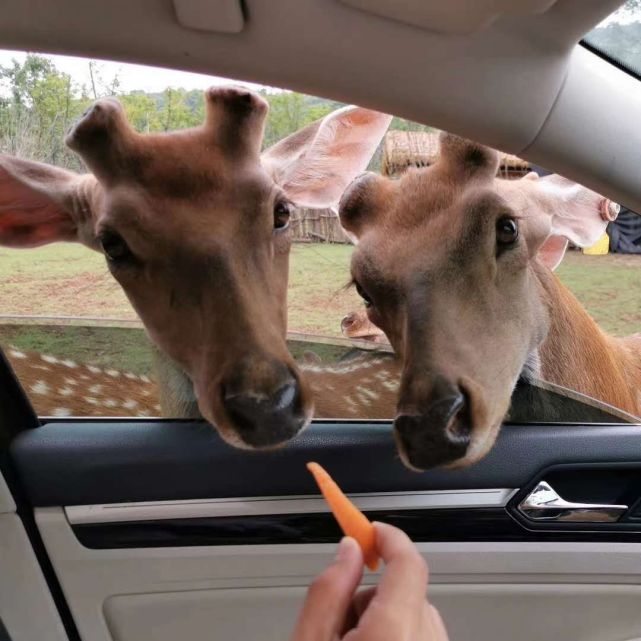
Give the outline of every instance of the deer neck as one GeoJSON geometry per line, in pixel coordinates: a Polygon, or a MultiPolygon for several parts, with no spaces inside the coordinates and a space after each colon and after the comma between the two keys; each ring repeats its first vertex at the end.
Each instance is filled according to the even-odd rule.
{"type": "MultiPolygon", "coordinates": [[[[335,418],[388,419],[393,415],[399,383],[400,369],[397,361],[392,354],[385,352],[368,352],[337,363],[299,364],[299,368],[309,383],[315,400],[315,418],[335,418]]],[[[168,417],[201,418],[192,384],[181,368],[156,347],[154,351],[154,369],[159,388],[163,415],[168,417]]]]}
{"type": "Polygon", "coordinates": [[[636,381],[630,376],[635,367],[630,361],[633,355],[619,339],[610,336],[603,332],[581,304],[550,270],[538,264],[534,268],[534,274],[538,282],[543,299],[547,307],[550,321],[548,333],[540,348],[540,372],[544,380],[572,389],[636,415],[641,413],[639,394],[637,390],[641,388],[641,368],[639,368],[639,377],[636,381]]]}
{"type": "Polygon", "coordinates": [[[202,418],[197,402],[192,382],[179,365],[158,348],[154,346],[153,351],[153,367],[159,390],[160,400],[163,416],[174,418],[202,418]]]}

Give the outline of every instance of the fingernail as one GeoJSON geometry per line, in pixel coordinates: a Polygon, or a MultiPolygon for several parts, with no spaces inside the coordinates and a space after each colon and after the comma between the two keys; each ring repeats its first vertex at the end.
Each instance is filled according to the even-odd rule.
{"type": "Polygon", "coordinates": [[[356,541],[351,537],[345,537],[342,538],[339,544],[336,555],[335,560],[340,561],[344,560],[349,557],[350,551],[354,545],[357,545],[356,541]]]}

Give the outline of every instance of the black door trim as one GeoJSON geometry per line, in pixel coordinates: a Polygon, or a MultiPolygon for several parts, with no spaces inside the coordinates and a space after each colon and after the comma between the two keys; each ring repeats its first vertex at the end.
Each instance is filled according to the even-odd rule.
{"type": "Polygon", "coordinates": [[[270,453],[236,450],[225,444],[208,424],[191,421],[77,421],[53,423],[18,435],[12,446],[12,457],[31,504],[36,507],[257,496],[317,495],[318,491],[305,467],[307,461],[316,460],[326,467],[345,491],[350,493],[501,488],[523,488],[546,467],[557,464],[641,462],[641,427],[629,424],[601,425],[508,425],[503,428],[494,448],[484,459],[471,468],[456,470],[434,470],[420,474],[406,469],[398,458],[390,423],[317,422],[286,446],[270,453]]]}

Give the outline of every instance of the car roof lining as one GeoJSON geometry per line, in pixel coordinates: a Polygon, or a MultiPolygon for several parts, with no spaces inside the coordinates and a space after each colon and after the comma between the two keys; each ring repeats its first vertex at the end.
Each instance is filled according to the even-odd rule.
{"type": "MultiPolygon", "coordinates": [[[[245,24],[239,33],[217,33],[180,26],[171,0],[114,0],[110,2],[7,0],[0,23],[0,41],[3,47],[120,60],[212,74],[291,89],[369,107],[445,129],[526,158],[579,181],[632,208],[641,211],[641,129],[636,125],[641,105],[641,83],[576,44],[582,35],[621,4],[616,0],[556,0],[548,10],[537,14],[502,15],[487,27],[465,35],[437,33],[363,11],[338,0],[245,0],[244,5],[245,24]]],[[[457,10],[474,0],[458,0],[452,6],[457,10]]]]}

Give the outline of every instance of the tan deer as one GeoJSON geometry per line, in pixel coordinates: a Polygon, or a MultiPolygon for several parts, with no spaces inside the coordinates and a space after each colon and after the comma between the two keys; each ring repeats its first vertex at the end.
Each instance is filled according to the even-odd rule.
{"type": "MultiPolygon", "coordinates": [[[[160,405],[161,391],[156,382],[145,375],[140,375],[110,367],[105,367],[9,346],[4,351],[18,379],[38,415],[44,417],[152,417],[163,416],[180,419],[181,414],[164,414],[160,405]]],[[[389,419],[393,417],[399,385],[399,372],[397,362],[390,353],[365,351],[340,362],[326,364],[317,358],[312,362],[304,361],[297,364],[308,384],[314,400],[316,418],[389,419]]]]}
{"type": "Polygon", "coordinates": [[[499,154],[489,149],[444,133],[441,138],[441,156],[432,167],[408,172],[396,181],[371,174],[360,176],[347,190],[340,203],[341,224],[359,242],[352,256],[351,273],[368,311],[369,319],[384,331],[403,365],[395,426],[396,440],[405,463],[420,469],[443,464],[469,465],[488,453],[504,420],[517,379],[539,378],[590,396],[636,416],[641,415],[641,335],[620,339],[604,334],[576,299],[553,274],[570,241],[579,246],[590,246],[602,235],[608,220],[616,217],[618,207],[593,192],[558,176],[539,177],[534,173],[516,181],[495,179],[499,154]]]}
{"type": "Polygon", "coordinates": [[[167,414],[174,415],[189,407],[212,423],[226,441],[240,447],[272,447],[295,436],[309,422],[314,404],[307,384],[301,378],[285,344],[288,258],[291,240],[288,228],[291,206],[326,207],[334,206],[347,183],[365,168],[390,122],[390,116],[355,107],[340,109],[260,153],[267,103],[259,96],[244,89],[224,87],[206,91],[206,122],[202,127],[161,134],[138,134],[131,128],[118,101],[106,98],[95,103],[72,129],[65,142],[81,156],[92,173],[82,176],[54,167],[6,156],[0,157],[0,245],[27,248],[57,241],[76,241],[104,253],[112,275],[119,282],[163,357],[159,378],[167,414]]]}

